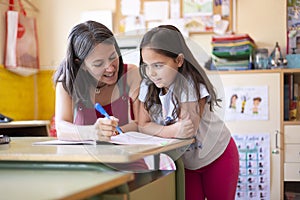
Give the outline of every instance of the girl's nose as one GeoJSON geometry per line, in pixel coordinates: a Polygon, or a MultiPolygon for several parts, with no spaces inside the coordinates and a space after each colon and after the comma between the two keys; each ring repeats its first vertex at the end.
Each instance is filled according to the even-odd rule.
{"type": "Polygon", "coordinates": [[[156,74],[156,72],[154,68],[153,67],[149,67],[149,73],[151,76],[155,76],[156,74]]]}

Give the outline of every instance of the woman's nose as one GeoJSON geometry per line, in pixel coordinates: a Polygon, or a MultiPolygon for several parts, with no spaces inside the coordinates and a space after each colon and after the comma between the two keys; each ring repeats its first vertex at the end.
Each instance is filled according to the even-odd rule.
{"type": "Polygon", "coordinates": [[[111,72],[109,71],[114,71],[115,69],[114,62],[112,62],[108,63],[108,64],[105,68],[106,71],[111,72]]]}

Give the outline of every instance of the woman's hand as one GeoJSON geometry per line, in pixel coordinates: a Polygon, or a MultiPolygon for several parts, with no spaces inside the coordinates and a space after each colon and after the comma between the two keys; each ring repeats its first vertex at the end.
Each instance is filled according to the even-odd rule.
{"type": "Polygon", "coordinates": [[[111,136],[114,136],[118,134],[116,128],[118,125],[119,120],[116,118],[112,116],[110,116],[110,119],[104,118],[98,118],[94,125],[95,131],[96,129],[96,134],[99,140],[104,141],[109,141],[111,136]]]}

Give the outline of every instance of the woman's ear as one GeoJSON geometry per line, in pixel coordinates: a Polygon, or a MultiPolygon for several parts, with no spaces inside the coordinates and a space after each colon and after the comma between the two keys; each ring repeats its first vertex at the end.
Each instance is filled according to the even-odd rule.
{"type": "Polygon", "coordinates": [[[81,60],[77,58],[75,58],[74,61],[75,64],[81,64],[81,60]]]}
{"type": "Polygon", "coordinates": [[[84,62],[83,63],[80,59],[76,58],[75,60],[74,58],[74,62],[77,66],[78,64],[82,69],[87,70],[87,69],[84,62]]]}
{"type": "Polygon", "coordinates": [[[181,52],[180,55],[179,53],[176,59],[176,62],[179,68],[180,67],[183,65],[184,61],[184,56],[181,52]]]}

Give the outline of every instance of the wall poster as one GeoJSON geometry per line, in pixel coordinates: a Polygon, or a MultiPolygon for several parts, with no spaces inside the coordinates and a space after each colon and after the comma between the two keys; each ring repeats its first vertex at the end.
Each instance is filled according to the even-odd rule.
{"type": "Polygon", "coordinates": [[[270,141],[269,134],[263,133],[257,134],[232,134],[238,148],[239,153],[240,165],[240,169],[239,176],[236,193],[236,200],[266,200],[270,199],[270,141]]]}
{"type": "Polygon", "coordinates": [[[295,53],[299,54],[300,52],[300,0],[288,0],[287,3],[287,49],[287,53],[290,54],[294,52],[295,53]]]}
{"type": "Polygon", "coordinates": [[[224,87],[225,93],[226,110],[225,121],[238,120],[268,120],[268,86],[236,86],[232,87],[224,87]]]}

